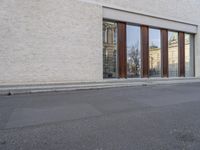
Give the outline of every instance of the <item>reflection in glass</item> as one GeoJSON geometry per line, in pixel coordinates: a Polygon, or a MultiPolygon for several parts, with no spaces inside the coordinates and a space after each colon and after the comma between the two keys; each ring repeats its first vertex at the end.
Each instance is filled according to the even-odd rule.
{"type": "Polygon", "coordinates": [[[189,34],[185,34],[185,75],[186,77],[190,77],[194,76],[193,65],[193,36],[189,34]]]}
{"type": "Polygon", "coordinates": [[[141,76],[141,58],[140,41],[140,27],[131,25],[127,25],[127,77],[130,78],[136,78],[141,76]]]}
{"type": "Polygon", "coordinates": [[[103,77],[106,78],[116,78],[118,76],[117,63],[117,23],[106,21],[104,21],[103,24],[103,77]]]}
{"type": "Polygon", "coordinates": [[[178,75],[178,33],[176,32],[168,32],[168,55],[169,71],[169,77],[177,77],[178,75]]]}
{"type": "Polygon", "coordinates": [[[149,29],[149,76],[152,77],[160,77],[161,75],[161,43],[160,30],[154,29],[149,29]]]}

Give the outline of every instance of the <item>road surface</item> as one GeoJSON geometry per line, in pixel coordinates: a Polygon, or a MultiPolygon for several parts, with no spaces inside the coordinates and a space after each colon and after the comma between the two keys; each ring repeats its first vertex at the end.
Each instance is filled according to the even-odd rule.
{"type": "Polygon", "coordinates": [[[161,85],[137,87],[130,87],[90,90],[47,93],[40,94],[22,95],[0,96],[0,150],[200,150],[200,83],[192,83],[190,84],[168,85],[161,85]]]}

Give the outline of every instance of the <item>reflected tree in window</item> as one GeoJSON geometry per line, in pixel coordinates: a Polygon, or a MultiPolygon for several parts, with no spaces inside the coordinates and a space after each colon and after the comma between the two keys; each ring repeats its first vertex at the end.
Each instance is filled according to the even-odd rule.
{"type": "Polygon", "coordinates": [[[130,78],[136,78],[141,76],[141,58],[140,41],[140,27],[131,25],[127,25],[127,77],[130,78]]]}

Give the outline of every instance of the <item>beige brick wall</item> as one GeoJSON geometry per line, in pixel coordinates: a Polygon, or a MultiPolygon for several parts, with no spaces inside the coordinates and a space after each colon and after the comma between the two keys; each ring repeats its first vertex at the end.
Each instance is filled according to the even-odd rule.
{"type": "Polygon", "coordinates": [[[96,5],[73,0],[43,0],[39,1],[31,0],[2,0],[0,3],[0,85],[11,84],[25,84],[48,83],[61,83],[87,81],[96,81],[102,79],[102,42],[101,38],[102,32],[101,33],[102,25],[102,11],[101,7],[96,5]]]}
{"type": "Polygon", "coordinates": [[[135,12],[151,15],[159,17],[177,20],[181,20],[184,22],[196,22],[200,23],[200,19],[196,19],[200,16],[200,11],[199,7],[200,5],[200,1],[196,0],[79,0],[81,1],[95,3],[100,5],[105,6],[116,8],[119,8],[130,11],[135,12]]]}

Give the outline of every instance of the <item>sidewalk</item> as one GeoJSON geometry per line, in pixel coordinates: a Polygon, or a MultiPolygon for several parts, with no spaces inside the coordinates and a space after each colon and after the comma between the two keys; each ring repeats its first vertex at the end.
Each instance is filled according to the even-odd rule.
{"type": "Polygon", "coordinates": [[[153,78],[150,78],[146,79],[106,79],[101,82],[85,82],[81,83],[55,84],[50,84],[22,85],[14,85],[4,86],[0,86],[0,95],[4,95],[23,94],[37,93],[48,92],[53,92],[66,91],[81,90],[98,89],[107,88],[120,87],[139,86],[159,85],[176,84],[182,84],[189,83],[200,82],[200,78],[153,78]]]}

